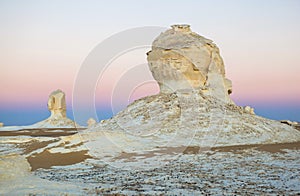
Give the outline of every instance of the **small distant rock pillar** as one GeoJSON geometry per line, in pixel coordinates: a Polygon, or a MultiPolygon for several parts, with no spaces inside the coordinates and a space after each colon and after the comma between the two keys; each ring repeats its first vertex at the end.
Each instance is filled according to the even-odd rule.
{"type": "Polygon", "coordinates": [[[4,125],[4,123],[0,122],[0,127],[3,127],[4,125]]]}
{"type": "Polygon", "coordinates": [[[95,119],[91,118],[90,117],[87,121],[87,123],[88,127],[92,127],[93,126],[97,124],[95,123],[97,123],[95,119]]]}
{"type": "Polygon", "coordinates": [[[52,92],[49,96],[48,104],[48,108],[51,113],[50,119],[51,118],[65,118],[66,116],[66,108],[65,93],[62,91],[58,89],[58,90],[52,92]]]}

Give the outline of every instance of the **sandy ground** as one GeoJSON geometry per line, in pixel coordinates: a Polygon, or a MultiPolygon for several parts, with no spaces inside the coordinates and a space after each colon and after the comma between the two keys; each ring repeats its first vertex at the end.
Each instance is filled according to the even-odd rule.
{"type": "MultiPolygon", "coordinates": [[[[88,155],[86,150],[84,151],[73,152],[67,153],[61,154],[63,153],[51,153],[47,150],[45,150],[40,153],[33,154],[33,155],[26,158],[29,163],[31,167],[32,172],[33,171],[39,168],[50,168],[53,166],[61,166],[70,165],[82,162],[86,159],[92,157],[88,155]]],[[[24,155],[28,154],[36,150],[41,149],[47,146],[52,143],[56,142],[58,140],[45,141],[39,142],[38,140],[34,140],[32,141],[26,142],[18,144],[16,144],[16,147],[22,149],[24,155]]]]}
{"type": "Polygon", "coordinates": [[[83,188],[87,194],[100,194],[151,195],[296,195],[300,194],[300,158],[299,151],[295,149],[291,150],[279,147],[282,152],[272,153],[251,148],[245,149],[228,148],[223,151],[210,151],[194,154],[183,154],[172,161],[155,168],[132,170],[120,167],[113,167],[106,163],[99,164],[100,160],[95,164],[85,162],[92,167],[88,168],[78,165],[73,168],[56,167],[51,169],[39,169],[35,171],[35,175],[54,182],[62,182],[74,184],[79,183],[83,183],[86,187],[83,188]]]}
{"type": "Polygon", "coordinates": [[[300,142],[296,142],[294,143],[274,144],[252,145],[241,145],[231,146],[221,147],[205,148],[201,148],[197,146],[172,147],[164,148],[145,153],[146,154],[128,153],[121,153],[121,155],[115,158],[115,160],[122,159],[120,160],[130,161],[134,160],[134,159],[142,156],[146,158],[154,157],[158,154],[166,155],[170,155],[174,154],[175,155],[179,153],[186,154],[198,154],[205,153],[213,151],[214,152],[233,152],[237,153],[237,152],[249,149],[273,153],[282,152],[280,153],[285,153],[284,149],[300,150],[300,142]]]}
{"type": "MultiPolygon", "coordinates": [[[[59,140],[58,133],[63,133],[52,130],[42,130],[25,137],[21,131],[21,136],[12,135],[0,137],[14,139],[19,142],[13,144],[0,142],[0,164],[3,170],[0,176],[0,194],[7,195],[24,194],[44,195],[50,193],[76,195],[96,194],[135,195],[250,195],[300,195],[300,142],[280,144],[250,145],[219,147],[208,149],[195,146],[173,147],[162,148],[142,154],[124,152],[114,158],[114,165],[89,156],[87,151],[83,150],[61,154],[62,153],[51,153],[47,150],[35,153],[39,150],[59,140]],[[138,169],[127,168],[122,164],[118,167],[117,163],[125,163],[129,165],[138,159],[148,161],[160,157],[161,165],[153,167],[138,169]],[[166,156],[176,156],[172,161],[164,162],[166,156]],[[17,176],[26,170],[24,174],[22,178],[17,176]],[[38,136],[40,133],[44,137],[38,136]]],[[[67,133],[71,130],[63,130],[67,133]]],[[[151,165],[151,161],[147,164],[151,165]]]]}
{"type": "Polygon", "coordinates": [[[83,130],[85,129],[83,128],[59,128],[61,129],[53,128],[44,128],[42,129],[23,129],[15,131],[0,131],[0,137],[3,136],[20,136],[20,135],[36,137],[55,137],[71,135],[78,133],[78,131],[83,130]]]}
{"type": "Polygon", "coordinates": [[[52,167],[53,166],[61,166],[70,165],[82,162],[86,159],[91,158],[88,154],[87,156],[87,151],[83,151],[66,153],[62,154],[63,153],[51,153],[47,150],[37,155],[28,157],[27,160],[31,166],[31,170],[33,171],[39,168],[45,168],[47,169],[52,167]]]}
{"type": "MultiPolygon", "coordinates": [[[[122,160],[128,162],[136,160],[136,158],[141,157],[149,158],[157,156],[157,154],[164,155],[176,155],[181,153],[184,154],[195,154],[206,153],[210,151],[223,152],[236,152],[245,150],[250,149],[267,152],[274,153],[280,152],[285,153],[284,149],[300,150],[300,141],[295,143],[275,144],[253,145],[243,145],[235,146],[219,147],[215,147],[210,149],[202,148],[195,146],[173,147],[163,148],[153,151],[142,154],[132,153],[122,153],[117,157],[115,157],[115,160],[122,160]]],[[[88,151],[82,151],[66,153],[51,153],[46,150],[41,153],[37,154],[27,157],[27,161],[28,161],[33,171],[39,168],[49,169],[53,166],[61,166],[70,165],[82,162],[88,158],[92,158],[88,153],[88,151]]],[[[54,141],[50,141],[40,142],[35,141],[22,144],[18,144],[17,146],[23,149],[25,155],[33,151],[44,147],[53,142],[54,141]]]]}
{"type": "Polygon", "coordinates": [[[270,144],[252,145],[240,145],[236,146],[220,147],[216,147],[211,149],[214,150],[224,152],[236,151],[240,150],[249,149],[254,149],[256,150],[268,152],[275,153],[279,152],[284,153],[283,149],[288,149],[299,150],[300,148],[300,142],[297,142],[293,143],[275,144],[270,144]]]}

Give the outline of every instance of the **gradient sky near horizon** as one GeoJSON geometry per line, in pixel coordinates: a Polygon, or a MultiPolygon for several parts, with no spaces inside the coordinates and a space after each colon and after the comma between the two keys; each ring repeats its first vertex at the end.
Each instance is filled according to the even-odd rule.
{"type": "MultiPolygon", "coordinates": [[[[54,90],[61,89],[66,93],[68,116],[72,117],[72,91],[76,76],[83,62],[96,45],[105,39],[121,31],[135,27],[154,26],[168,27],[173,24],[190,24],[193,31],[214,41],[220,49],[225,65],[227,78],[231,79],[233,83],[233,91],[232,98],[239,105],[249,105],[255,108],[257,114],[273,119],[289,119],[300,122],[300,4],[300,0],[256,0],[250,1],[242,0],[180,1],[172,0],[162,1],[156,0],[140,1],[52,0],[0,0],[0,87],[1,91],[0,102],[0,121],[7,125],[24,125],[31,124],[46,118],[49,114],[47,108],[48,95],[54,90]]],[[[101,89],[95,89],[99,120],[111,116],[105,99],[106,95],[101,89]]],[[[144,51],[135,53],[140,55],[127,55],[124,59],[120,58],[116,63],[131,66],[133,62],[146,62],[144,51]]],[[[157,92],[156,84],[147,84],[133,95],[125,98],[132,100],[139,97],[157,92]]],[[[127,103],[122,103],[118,111],[127,103]]],[[[111,79],[116,76],[111,73],[111,79]]],[[[108,81],[107,88],[111,85],[108,81]]],[[[122,97],[122,92],[117,95],[122,97]]]]}

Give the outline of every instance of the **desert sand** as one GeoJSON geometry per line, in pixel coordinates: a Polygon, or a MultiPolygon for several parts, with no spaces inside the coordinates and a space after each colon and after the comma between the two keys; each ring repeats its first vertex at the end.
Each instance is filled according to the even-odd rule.
{"type": "MultiPolygon", "coordinates": [[[[199,149],[199,147],[166,148],[142,154],[138,153],[122,153],[114,159],[115,165],[90,157],[85,151],[81,151],[61,154],[44,151],[37,156],[23,159],[23,157],[60,139],[59,137],[48,138],[48,140],[39,142],[36,136],[34,142],[29,140],[13,145],[15,149],[20,149],[20,155],[7,155],[2,149],[1,154],[0,168],[6,171],[1,170],[0,185],[7,187],[1,190],[1,194],[33,194],[42,195],[51,193],[76,195],[95,194],[124,194],[128,195],[145,194],[162,194],[166,195],[175,194],[236,194],[240,195],[249,194],[289,194],[296,195],[300,193],[299,184],[299,143],[259,145],[221,147],[209,149],[199,149]],[[155,158],[159,154],[163,157],[171,156],[176,158],[166,162],[161,158],[159,167],[139,168],[129,166],[137,160],[144,158],[148,159],[155,158]]],[[[3,143],[3,137],[1,137],[1,147],[8,143],[3,143]]]]}

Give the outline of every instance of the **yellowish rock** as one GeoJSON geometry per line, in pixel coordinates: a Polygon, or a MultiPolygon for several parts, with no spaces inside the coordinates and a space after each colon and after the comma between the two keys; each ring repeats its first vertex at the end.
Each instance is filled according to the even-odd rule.
{"type": "Polygon", "coordinates": [[[55,91],[54,91],[49,95],[48,104],[48,108],[51,113],[51,117],[66,117],[66,108],[65,93],[59,89],[55,91]]]}
{"type": "Polygon", "coordinates": [[[164,32],[155,39],[152,45],[152,49],[147,54],[147,58],[152,75],[159,84],[161,93],[170,93],[174,92],[199,90],[206,94],[213,96],[227,103],[233,103],[229,96],[232,91],[232,85],[230,80],[225,77],[225,70],[223,61],[220,55],[219,49],[212,41],[192,32],[189,25],[173,25],[172,28],[164,32]]]}
{"type": "Polygon", "coordinates": [[[66,106],[65,93],[61,90],[57,89],[59,90],[54,91],[49,95],[48,104],[48,108],[51,113],[50,117],[44,120],[34,124],[33,127],[62,128],[75,128],[80,127],[77,123],[67,117],[66,112],[66,106]]]}

